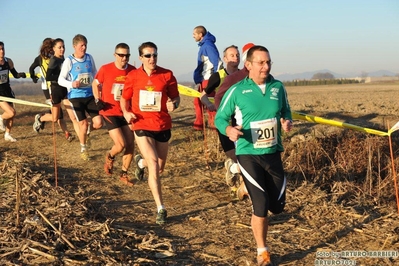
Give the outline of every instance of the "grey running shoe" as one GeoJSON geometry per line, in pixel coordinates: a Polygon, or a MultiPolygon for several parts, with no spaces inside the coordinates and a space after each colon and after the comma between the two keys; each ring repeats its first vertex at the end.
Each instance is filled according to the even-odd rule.
{"type": "Polygon", "coordinates": [[[157,213],[156,222],[157,224],[162,225],[166,223],[167,213],[166,209],[162,209],[157,213]]]}
{"type": "Polygon", "coordinates": [[[40,114],[38,114],[35,116],[35,120],[33,125],[33,129],[36,133],[40,133],[39,132],[42,126],[42,124],[40,120],[40,116],[41,118],[40,114]]]}
{"type": "Polygon", "coordinates": [[[0,129],[1,131],[5,131],[6,129],[5,122],[3,118],[1,116],[0,118],[0,129]]]}
{"type": "Polygon", "coordinates": [[[233,187],[235,184],[237,180],[237,176],[233,173],[230,171],[230,167],[234,164],[234,161],[230,158],[229,158],[225,161],[224,165],[226,170],[225,176],[226,182],[228,186],[233,187]]]}
{"type": "Polygon", "coordinates": [[[135,178],[140,181],[142,181],[144,177],[144,168],[140,168],[139,166],[139,162],[142,157],[140,154],[137,154],[134,158],[136,166],[135,172],[134,175],[135,173],[135,178]]]}

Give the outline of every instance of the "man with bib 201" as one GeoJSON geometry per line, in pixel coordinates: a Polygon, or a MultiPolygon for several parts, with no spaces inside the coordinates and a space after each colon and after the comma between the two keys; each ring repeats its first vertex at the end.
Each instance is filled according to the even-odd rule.
{"type": "Polygon", "coordinates": [[[281,137],[281,129],[287,132],[292,128],[291,112],[287,97],[286,91],[282,83],[269,75],[272,63],[269,52],[265,47],[254,45],[248,52],[245,66],[249,72],[248,77],[231,87],[224,96],[216,115],[215,123],[219,131],[229,137],[232,141],[236,141],[236,152],[239,165],[244,178],[245,185],[252,200],[253,210],[251,225],[253,233],[257,246],[257,257],[258,265],[272,265],[269,250],[266,243],[268,224],[267,216],[269,210],[275,214],[283,212],[285,204],[285,195],[286,181],[281,158],[283,147],[281,137]],[[233,127],[229,125],[230,118],[233,113],[237,121],[237,126],[233,127]]]}

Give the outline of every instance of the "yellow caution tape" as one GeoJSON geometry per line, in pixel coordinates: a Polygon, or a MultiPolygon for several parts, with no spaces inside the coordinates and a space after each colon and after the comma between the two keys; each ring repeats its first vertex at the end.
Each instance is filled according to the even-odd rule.
{"type": "Polygon", "coordinates": [[[0,96],[0,101],[9,102],[17,103],[18,104],[34,106],[39,107],[51,108],[51,105],[39,103],[23,100],[12,98],[0,96]]]}
{"type": "MultiPolygon", "coordinates": [[[[292,118],[298,120],[302,120],[322,124],[345,128],[376,135],[381,136],[390,136],[393,131],[399,130],[399,122],[394,126],[387,132],[385,132],[373,129],[367,128],[333,120],[320,117],[296,112],[292,112],[292,118]]],[[[179,93],[183,95],[194,97],[200,97],[201,93],[196,90],[186,86],[178,84],[179,93]]]]}

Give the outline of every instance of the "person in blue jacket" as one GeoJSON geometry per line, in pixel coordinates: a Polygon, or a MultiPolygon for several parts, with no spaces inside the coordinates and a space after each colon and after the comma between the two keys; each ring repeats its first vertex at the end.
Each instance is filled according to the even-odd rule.
{"type": "MultiPolygon", "coordinates": [[[[196,26],[193,31],[193,36],[194,40],[198,43],[199,48],[197,60],[197,66],[193,74],[193,78],[196,85],[197,85],[198,91],[202,92],[202,91],[207,85],[207,83],[211,75],[217,71],[222,68],[222,62],[217,48],[215,44],[216,40],[215,36],[210,33],[204,26],[196,26]]],[[[194,104],[196,117],[193,126],[195,130],[202,130],[204,126],[203,116],[202,111],[202,104],[199,98],[194,98],[194,104]]],[[[208,111],[208,125],[210,128],[214,128],[214,123],[215,111],[208,111]]]]}

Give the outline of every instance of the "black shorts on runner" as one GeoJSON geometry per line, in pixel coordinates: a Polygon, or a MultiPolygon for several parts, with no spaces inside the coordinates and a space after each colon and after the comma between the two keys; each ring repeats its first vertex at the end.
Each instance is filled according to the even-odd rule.
{"type": "Polygon", "coordinates": [[[235,148],[235,143],[232,141],[225,135],[219,132],[221,131],[217,130],[219,138],[222,148],[224,152],[229,152],[227,151],[234,150],[235,148]]]}
{"type": "Polygon", "coordinates": [[[156,131],[138,130],[134,130],[136,136],[138,137],[142,137],[144,136],[152,138],[159,142],[167,142],[170,140],[171,136],[171,131],[170,129],[168,130],[160,131],[156,131]]]}
{"type": "Polygon", "coordinates": [[[123,116],[106,116],[102,115],[103,118],[105,122],[107,130],[109,131],[114,129],[124,127],[122,126],[127,126],[128,124],[126,120],[123,116]]]}
{"type": "Polygon", "coordinates": [[[67,89],[64,87],[56,87],[51,89],[51,96],[52,104],[58,104],[62,102],[62,100],[67,99],[67,89]]]}
{"type": "Polygon", "coordinates": [[[280,151],[272,154],[256,155],[237,155],[237,159],[240,167],[241,172],[244,178],[244,182],[252,201],[254,215],[261,217],[267,217],[268,211],[270,211],[275,214],[281,213],[283,211],[285,204],[286,192],[286,176],[285,178],[280,151]]]}
{"type": "MultiPolygon", "coordinates": [[[[4,97],[13,98],[15,99],[15,97],[14,93],[11,88],[7,89],[4,89],[0,90],[0,96],[4,97]]],[[[8,102],[9,104],[9,105],[13,106],[13,103],[12,102],[8,102]]]]}
{"type": "Polygon", "coordinates": [[[96,104],[95,103],[94,96],[89,96],[91,97],[81,98],[75,98],[69,99],[71,106],[78,121],[81,121],[88,118],[87,117],[86,112],[93,118],[99,115],[99,112],[96,104]]]}

